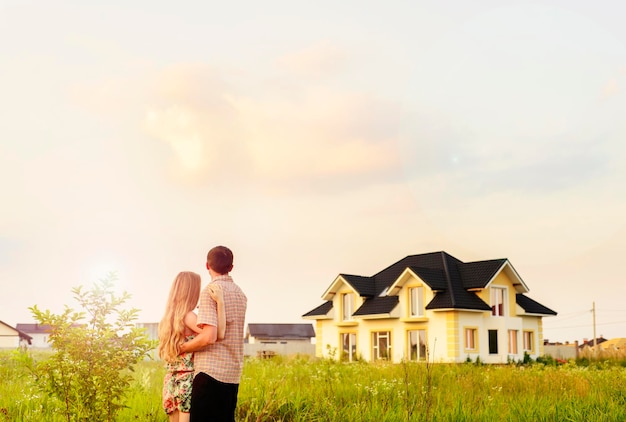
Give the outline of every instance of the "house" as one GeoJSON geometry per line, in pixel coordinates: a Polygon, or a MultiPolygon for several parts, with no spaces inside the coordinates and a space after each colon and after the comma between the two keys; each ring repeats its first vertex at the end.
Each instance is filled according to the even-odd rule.
{"type": "Polygon", "coordinates": [[[47,348],[52,347],[48,341],[51,327],[48,325],[43,325],[35,323],[19,323],[16,325],[16,329],[25,333],[31,336],[32,340],[31,345],[35,348],[47,348]]]}
{"type": "Polygon", "coordinates": [[[316,356],[325,357],[335,356],[350,361],[359,358],[370,361],[383,360],[398,362],[405,360],[427,360],[442,362],[460,362],[479,359],[486,363],[505,363],[510,360],[522,360],[525,353],[535,358],[543,354],[543,317],[557,315],[554,311],[526,296],[529,289],[507,258],[473,262],[463,262],[443,251],[408,256],[371,276],[339,274],[322,295],[323,304],[304,314],[302,318],[316,321],[316,356]]]}
{"type": "Polygon", "coordinates": [[[579,346],[578,341],[571,343],[566,341],[565,343],[559,342],[550,342],[546,339],[544,339],[543,355],[550,356],[555,359],[566,360],[573,359],[577,359],[579,356],[579,346]]]}
{"type": "MultiPolygon", "coordinates": [[[[46,324],[30,323],[19,323],[15,326],[18,330],[31,336],[32,339],[31,346],[35,348],[48,348],[52,346],[49,342],[49,338],[51,330],[51,326],[46,324]]],[[[83,324],[73,324],[77,327],[83,324]]]]}
{"type": "Polygon", "coordinates": [[[10,326],[2,321],[0,321],[0,348],[11,348],[26,347],[31,345],[33,338],[27,334],[17,329],[10,326]]]}
{"type": "MultiPolygon", "coordinates": [[[[158,330],[159,322],[151,322],[149,323],[136,323],[135,326],[137,328],[143,329],[145,333],[149,340],[158,342],[159,338],[158,334],[158,330]]],[[[149,352],[148,357],[152,359],[158,359],[158,346],[149,352]]]]}
{"type": "Polygon", "coordinates": [[[258,343],[267,344],[311,343],[311,339],[315,337],[315,332],[312,324],[288,324],[284,323],[274,324],[249,323],[246,330],[245,341],[250,344],[258,343]]]}
{"type": "Polygon", "coordinates": [[[605,339],[601,334],[601,336],[594,339],[588,340],[587,338],[583,339],[583,341],[579,346],[580,350],[586,347],[590,347],[592,348],[597,345],[599,346],[603,343],[607,342],[609,340],[605,339]]]}
{"type": "Polygon", "coordinates": [[[626,338],[612,338],[614,339],[607,340],[601,343],[601,345],[599,342],[599,347],[604,350],[615,350],[626,351],[626,338]]]}
{"type": "Polygon", "coordinates": [[[244,355],[248,356],[267,357],[278,355],[307,355],[314,356],[316,348],[312,341],[315,336],[313,325],[309,323],[301,324],[273,323],[275,324],[261,323],[248,323],[246,330],[244,348],[244,355]]]}

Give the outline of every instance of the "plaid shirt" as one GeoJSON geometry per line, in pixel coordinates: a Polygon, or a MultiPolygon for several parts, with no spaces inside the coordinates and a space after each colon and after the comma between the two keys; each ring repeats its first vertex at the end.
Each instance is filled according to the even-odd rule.
{"type": "MultiPolygon", "coordinates": [[[[217,380],[226,383],[239,384],[243,368],[244,323],[247,304],[247,298],[239,286],[235,284],[230,276],[224,275],[214,278],[211,283],[220,285],[223,291],[226,322],[225,339],[209,345],[204,350],[194,352],[194,361],[195,373],[203,372],[217,380]]],[[[218,326],[217,303],[211,298],[206,286],[201,293],[200,298],[197,321],[198,325],[204,324],[218,326]]]]}

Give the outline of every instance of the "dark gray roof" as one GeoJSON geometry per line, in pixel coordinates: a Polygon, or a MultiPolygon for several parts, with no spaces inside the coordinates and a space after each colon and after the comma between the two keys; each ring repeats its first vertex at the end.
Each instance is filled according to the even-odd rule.
{"type": "Polygon", "coordinates": [[[481,261],[466,263],[462,263],[458,265],[460,274],[463,281],[463,285],[466,289],[479,288],[484,288],[489,281],[491,280],[507,261],[506,259],[496,259],[494,260],[481,261]]]}
{"type": "Polygon", "coordinates": [[[556,315],[558,314],[554,311],[526,296],[520,293],[516,295],[516,302],[519,306],[523,308],[526,313],[534,314],[547,315],[556,315]]]}
{"type": "Polygon", "coordinates": [[[312,324],[295,324],[279,323],[275,324],[255,323],[248,323],[248,332],[251,336],[259,338],[286,339],[300,339],[304,338],[309,339],[316,336],[312,324]]]}
{"type": "Polygon", "coordinates": [[[399,302],[398,296],[381,296],[383,297],[367,298],[364,302],[353,314],[355,316],[387,314],[391,312],[399,302]]]}
{"type": "MultiPolygon", "coordinates": [[[[371,315],[377,312],[384,314],[390,312],[392,299],[387,299],[386,295],[379,296],[396,281],[401,274],[408,268],[420,277],[435,293],[433,300],[427,304],[426,309],[463,309],[489,311],[491,307],[470,290],[485,287],[506,263],[507,259],[498,259],[465,263],[443,251],[407,256],[370,277],[340,274],[358,293],[362,297],[366,298],[364,303],[353,315],[371,315]]],[[[325,315],[333,305],[330,301],[304,315],[309,316],[325,315]]],[[[537,305],[529,305],[535,312],[526,311],[532,313],[544,313],[550,314],[551,310],[533,301],[537,305]],[[535,311],[542,308],[542,312],[535,311]]]]}
{"type": "Polygon", "coordinates": [[[424,280],[429,287],[433,290],[439,291],[444,290],[447,286],[446,277],[444,271],[440,269],[423,268],[419,267],[411,266],[409,268],[423,280],[424,280]]]}
{"type": "Polygon", "coordinates": [[[375,280],[371,277],[367,277],[355,275],[343,274],[339,275],[344,278],[362,297],[371,297],[375,295],[375,280]]]}
{"type": "Polygon", "coordinates": [[[328,301],[308,312],[301,316],[304,317],[319,316],[323,316],[327,314],[333,307],[333,303],[332,301],[328,301]]]}

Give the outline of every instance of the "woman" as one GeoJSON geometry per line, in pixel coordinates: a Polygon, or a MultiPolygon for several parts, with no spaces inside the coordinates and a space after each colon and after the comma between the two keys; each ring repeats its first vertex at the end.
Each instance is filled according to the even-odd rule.
{"type": "MultiPolygon", "coordinates": [[[[180,345],[201,331],[197,325],[197,316],[193,311],[197,305],[201,288],[201,279],[199,275],[193,272],[185,271],[177,275],[171,287],[164,315],[159,325],[159,355],[166,363],[167,372],[164,378],[163,395],[163,408],[168,415],[170,422],[188,422],[191,403],[191,389],[194,375],[193,358],[193,353],[180,353],[180,345]]],[[[218,318],[218,339],[223,339],[225,331],[225,316],[223,294],[220,285],[209,285],[210,296],[217,302],[218,318]]]]}

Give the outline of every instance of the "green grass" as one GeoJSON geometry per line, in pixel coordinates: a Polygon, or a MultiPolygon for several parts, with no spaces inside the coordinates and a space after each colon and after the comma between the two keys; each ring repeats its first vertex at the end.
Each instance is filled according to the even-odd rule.
{"type": "MultiPolygon", "coordinates": [[[[626,421],[626,368],[618,363],[592,362],[580,367],[573,362],[562,365],[544,364],[518,365],[432,364],[377,364],[357,363],[347,364],[301,357],[287,358],[278,357],[271,359],[247,359],[239,391],[238,421],[338,421],[343,422],[390,421],[448,421],[452,422],[501,421],[626,421]]],[[[37,391],[27,370],[14,361],[14,353],[2,352],[0,356],[0,421],[62,421],[57,411],[57,404],[37,391]]],[[[161,388],[164,371],[161,362],[147,361],[139,364],[134,373],[134,381],[126,399],[127,408],[120,413],[118,421],[145,421],[166,422],[167,418],[161,407],[161,388]]]]}

